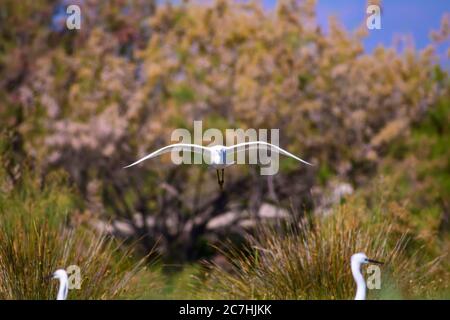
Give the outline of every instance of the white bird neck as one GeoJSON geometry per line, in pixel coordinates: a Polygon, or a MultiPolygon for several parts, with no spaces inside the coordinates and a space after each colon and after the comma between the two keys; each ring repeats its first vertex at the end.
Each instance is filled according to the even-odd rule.
{"type": "Polygon", "coordinates": [[[357,261],[352,261],[351,264],[351,268],[353,277],[356,283],[357,287],[355,298],[355,300],[365,300],[366,298],[366,285],[365,280],[361,272],[361,265],[362,264],[357,261]]]}
{"type": "Polygon", "coordinates": [[[67,276],[63,277],[59,277],[59,288],[56,301],[57,300],[66,300],[68,292],[68,280],[67,276]]]}

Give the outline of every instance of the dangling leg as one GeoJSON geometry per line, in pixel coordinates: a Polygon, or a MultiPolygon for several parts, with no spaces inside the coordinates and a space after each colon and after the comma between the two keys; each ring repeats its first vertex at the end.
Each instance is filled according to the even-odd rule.
{"type": "Polygon", "coordinates": [[[219,175],[219,170],[216,170],[217,176],[217,180],[219,185],[221,185],[220,174],[219,175]]]}
{"type": "Polygon", "coordinates": [[[221,185],[221,190],[223,190],[224,178],[224,169],[220,170],[222,171],[222,177],[220,187],[221,185]]]}
{"type": "Polygon", "coordinates": [[[219,170],[216,170],[217,174],[217,178],[218,182],[219,185],[221,190],[223,190],[224,176],[224,169],[220,170],[222,171],[222,177],[220,177],[220,175],[219,170]]]}

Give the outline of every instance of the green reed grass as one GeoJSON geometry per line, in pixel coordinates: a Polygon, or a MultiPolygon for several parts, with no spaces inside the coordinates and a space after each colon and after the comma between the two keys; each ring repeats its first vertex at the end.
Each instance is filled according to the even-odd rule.
{"type": "MultiPolygon", "coordinates": [[[[144,259],[134,259],[132,250],[103,234],[98,233],[84,226],[71,226],[69,213],[74,210],[75,198],[66,180],[59,175],[51,175],[44,181],[27,171],[22,173],[20,180],[14,184],[9,183],[7,177],[0,172],[2,179],[0,198],[0,299],[55,299],[58,286],[58,280],[46,280],[47,276],[59,268],[66,268],[71,265],[77,265],[81,272],[81,288],[69,291],[68,299],[110,299],[135,295],[133,281],[142,268],[144,259]]],[[[154,285],[151,281],[147,286],[147,290],[154,285]]]]}
{"type": "Polygon", "coordinates": [[[404,298],[418,295],[430,297],[448,280],[448,272],[441,272],[441,259],[425,260],[420,249],[416,247],[411,254],[411,245],[415,243],[412,235],[407,231],[401,231],[395,214],[388,210],[366,213],[369,209],[356,202],[339,206],[332,214],[326,217],[316,217],[291,224],[271,225],[262,225],[253,237],[249,237],[247,249],[241,250],[231,245],[227,246],[223,253],[231,264],[229,270],[217,265],[209,265],[210,271],[202,295],[209,298],[250,299],[353,299],[356,290],[350,268],[350,258],[353,253],[363,252],[373,259],[382,260],[387,263],[381,269],[382,290],[369,290],[368,298],[404,298]]]}

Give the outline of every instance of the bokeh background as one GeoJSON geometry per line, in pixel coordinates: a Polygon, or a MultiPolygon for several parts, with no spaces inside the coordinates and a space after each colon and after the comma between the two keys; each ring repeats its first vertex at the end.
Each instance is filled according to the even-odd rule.
{"type": "Polygon", "coordinates": [[[0,263],[5,271],[0,282],[0,294],[5,298],[52,298],[53,286],[38,287],[44,270],[73,263],[84,265],[99,283],[95,291],[84,290],[71,294],[76,298],[160,297],[245,298],[352,298],[353,286],[347,263],[352,252],[364,250],[391,261],[389,289],[374,297],[448,297],[450,209],[449,98],[449,3],[442,1],[237,1],[51,0],[24,1],[0,0],[0,100],[1,220],[0,263]],[[309,168],[282,157],[278,175],[261,177],[258,166],[234,166],[228,170],[223,193],[217,186],[215,174],[202,166],[174,166],[166,156],[126,170],[121,168],[148,153],[169,143],[174,128],[192,129],[194,120],[203,120],[203,128],[280,129],[280,146],[317,165],[309,168]],[[366,5],[375,4],[382,6],[381,30],[366,30],[366,5]],[[66,29],[66,6],[77,3],[81,9],[81,30],[66,29]],[[35,288],[23,282],[24,276],[36,279],[35,288]],[[104,289],[106,274],[114,289],[104,289]]]}

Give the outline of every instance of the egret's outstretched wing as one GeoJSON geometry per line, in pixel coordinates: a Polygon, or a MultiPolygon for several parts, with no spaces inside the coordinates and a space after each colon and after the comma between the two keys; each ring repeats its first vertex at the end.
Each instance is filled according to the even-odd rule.
{"type": "Polygon", "coordinates": [[[210,152],[210,149],[206,147],[200,145],[192,144],[176,143],[178,144],[174,144],[166,146],[158,150],[153,152],[131,164],[123,168],[128,168],[138,164],[148,159],[153,158],[162,154],[174,151],[176,152],[183,151],[196,153],[201,154],[203,154],[203,152],[210,152]]]}
{"type": "Polygon", "coordinates": [[[261,141],[250,141],[252,142],[247,142],[241,143],[227,147],[227,152],[234,153],[241,151],[255,149],[255,148],[259,149],[260,148],[267,148],[289,157],[296,159],[296,160],[308,165],[314,165],[298,157],[279,147],[273,144],[267,142],[261,141]]]}

